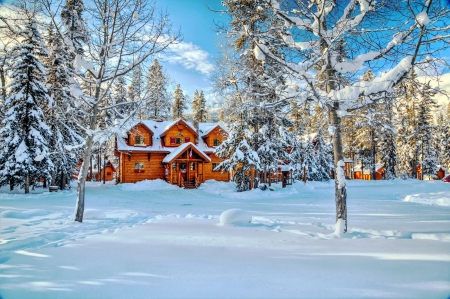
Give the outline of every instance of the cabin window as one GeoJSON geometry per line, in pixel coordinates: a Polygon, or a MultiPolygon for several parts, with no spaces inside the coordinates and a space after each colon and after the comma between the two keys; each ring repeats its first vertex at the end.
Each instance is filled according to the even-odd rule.
{"type": "Polygon", "coordinates": [[[184,142],[184,138],[182,137],[178,138],[177,136],[176,140],[176,144],[183,144],[184,142]]]}
{"type": "Polygon", "coordinates": [[[107,172],[107,174],[109,177],[112,173],[111,172],[107,172]]]}
{"type": "Polygon", "coordinates": [[[217,166],[219,166],[220,163],[212,163],[212,171],[221,171],[219,170],[215,170],[217,166]]]}
{"type": "Polygon", "coordinates": [[[195,164],[193,161],[191,164],[190,170],[195,170],[195,164]]]}
{"type": "Polygon", "coordinates": [[[135,170],[143,170],[144,168],[144,163],[140,162],[135,162],[135,170]]]}
{"type": "Polygon", "coordinates": [[[135,136],[135,144],[138,145],[145,145],[144,138],[143,136],[135,136]]]}
{"type": "Polygon", "coordinates": [[[219,146],[221,144],[222,140],[220,139],[214,139],[213,142],[213,146],[219,146]]]}
{"type": "Polygon", "coordinates": [[[176,171],[177,167],[177,163],[175,162],[173,162],[172,165],[172,170],[176,171]]]}

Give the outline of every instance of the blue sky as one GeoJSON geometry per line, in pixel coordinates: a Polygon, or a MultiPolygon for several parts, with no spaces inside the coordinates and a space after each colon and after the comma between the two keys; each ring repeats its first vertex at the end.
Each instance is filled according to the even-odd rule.
{"type": "Polygon", "coordinates": [[[207,6],[213,9],[219,10],[223,8],[220,0],[161,0],[156,3],[160,8],[167,9],[170,15],[174,28],[180,28],[183,36],[183,41],[179,45],[172,47],[172,51],[161,57],[163,66],[175,83],[179,83],[182,90],[192,98],[195,89],[204,90],[206,94],[210,92],[210,75],[214,67],[214,61],[213,56],[217,56],[216,42],[220,37],[214,30],[215,27],[214,20],[218,21],[225,18],[218,13],[210,11],[207,6]]]}
{"type": "MultiPolygon", "coordinates": [[[[195,90],[202,90],[207,94],[211,93],[210,86],[210,76],[215,64],[213,56],[217,56],[216,41],[219,37],[213,29],[215,28],[214,20],[224,19],[225,17],[208,9],[208,5],[211,9],[222,10],[221,0],[157,0],[156,5],[157,7],[168,11],[174,29],[180,28],[184,39],[179,44],[172,47],[170,51],[158,57],[164,68],[174,83],[169,89],[173,89],[176,84],[180,84],[183,91],[192,98],[195,90]]],[[[7,4],[14,2],[11,0],[0,0],[0,3],[7,4]]],[[[89,0],[83,0],[87,4],[89,0]]]]}

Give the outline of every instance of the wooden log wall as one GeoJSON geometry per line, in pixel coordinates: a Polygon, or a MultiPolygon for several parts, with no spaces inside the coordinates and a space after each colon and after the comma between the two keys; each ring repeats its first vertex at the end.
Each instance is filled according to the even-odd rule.
{"type": "Polygon", "coordinates": [[[220,171],[213,171],[213,163],[217,163],[218,164],[222,162],[222,159],[219,158],[213,153],[209,155],[211,162],[209,163],[204,163],[204,180],[215,179],[213,180],[220,181],[229,181],[230,179],[230,175],[227,171],[227,173],[223,173],[220,171]]]}
{"type": "Polygon", "coordinates": [[[171,140],[170,139],[171,137],[178,138],[183,138],[183,144],[187,136],[189,138],[189,142],[195,143],[195,136],[193,132],[187,127],[183,124],[178,124],[180,125],[175,125],[167,131],[163,139],[165,146],[170,147],[176,147],[180,145],[181,144],[171,144],[171,140]],[[177,135],[179,135],[179,134],[183,135],[182,137],[177,135]]]}
{"type": "Polygon", "coordinates": [[[135,144],[135,137],[138,136],[144,137],[144,142],[146,146],[152,145],[151,144],[152,138],[151,140],[152,135],[151,134],[147,128],[141,124],[137,124],[130,132],[129,139],[129,145],[134,146],[135,144]]]}
{"type": "Polygon", "coordinates": [[[124,153],[121,153],[120,178],[120,182],[125,183],[136,182],[144,180],[163,179],[165,174],[164,165],[161,163],[166,155],[165,153],[132,153],[128,155],[124,153]],[[135,171],[135,163],[144,163],[144,167],[142,171],[135,171]]]}

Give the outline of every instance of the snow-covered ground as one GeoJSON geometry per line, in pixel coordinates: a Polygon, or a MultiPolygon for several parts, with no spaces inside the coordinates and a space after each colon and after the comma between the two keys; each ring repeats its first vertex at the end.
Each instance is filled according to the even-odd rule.
{"type": "Polygon", "coordinates": [[[85,222],[81,223],[71,221],[76,195],[74,189],[56,193],[43,192],[42,188],[29,195],[8,193],[4,189],[0,195],[0,297],[4,299],[15,298],[84,298],[251,297],[404,298],[447,298],[450,294],[450,185],[438,181],[396,180],[392,182],[380,181],[348,181],[348,206],[349,232],[342,237],[334,234],[334,183],[297,183],[284,189],[279,185],[273,186],[274,191],[233,192],[233,183],[207,182],[197,190],[183,190],[160,181],[147,181],[136,184],[108,185],[90,183],[87,187],[85,222]],[[229,225],[220,222],[220,214],[229,209],[240,209],[240,215],[252,215],[252,222],[229,225]]]}

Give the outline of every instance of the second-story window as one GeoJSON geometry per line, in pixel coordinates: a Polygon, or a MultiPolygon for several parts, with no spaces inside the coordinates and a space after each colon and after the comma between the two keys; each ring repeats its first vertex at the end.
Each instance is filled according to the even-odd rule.
{"type": "Polygon", "coordinates": [[[135,139],[135,144],[138,145],[145,145],[144,138],[143,136],[136,136],[135,139]]]}
{"type": "Polygon", "coordinates": [[[219,146],[221,143],[222,142],[221,139],[214,139],[213,142],[213,146],[219,146]]]}

